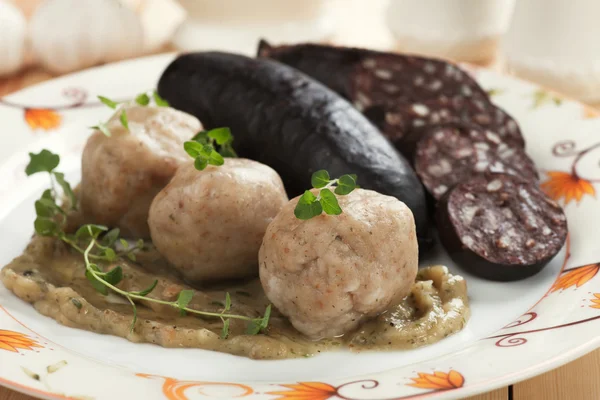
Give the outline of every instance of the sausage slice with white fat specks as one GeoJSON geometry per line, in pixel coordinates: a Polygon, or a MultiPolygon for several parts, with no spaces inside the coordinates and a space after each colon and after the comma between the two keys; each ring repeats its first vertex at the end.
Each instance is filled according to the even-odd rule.
{"type": "Polygon", "coordinates": [[[448,189],[476,174],[487,172],[507,173],[521,177],[531,182],[537,182],[538,174],[534,163],[520,147],[512,147],[503,142],[499,136],[494,132],[477,127],[460,124],[451,124],[430,127],[417,144],[414,159],[415,171],[428,191],[438,200],[448,189]]]}
{"type": "Polygon", "coordinates": [[[481,277],[492,280],[505,281],[522,279],[535,274],[548,264],[564,245],[568,233],[566,217],[561,207],[530,182],[509,174],[486,174],[476,176],[465,182],[458,184],[442,198],[437,211],[437,225],[441,241],[453,260],[462,267],[481,277]]]}

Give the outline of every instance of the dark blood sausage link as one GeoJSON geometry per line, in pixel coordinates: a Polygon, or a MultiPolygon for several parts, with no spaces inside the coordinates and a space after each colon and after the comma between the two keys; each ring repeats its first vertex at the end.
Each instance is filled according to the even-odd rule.
{"type": "Polygon", "coordinates": [[[497,134],[491,131],[472,126],[454,124],[452,125],[442,125],[428,129],[417,145],[414,157],[414,167],[422,183],[434,198],[438,199],[457,183],[465,181],[474,175],[489,172],[507,173],[521,177],[526,180],[537,184],[539,176],[534,163],[520,147],[512,147],[503,142],[497,134]]]}
{"type": "Polygon", "coordinates": [[[403,153],[409,153],[409,151],[403,148],[403,141],[415,141],[424,128],[446,123],[456,123],[473,124],[497,133],[503,141],[513,146],[524,148],[525,142],[517,123],[513,118],[500,108],[477,99],[466,99],[462,97],[447,97],[443,96],[437,99],[421,101],[410,104],[399,104],[395,107],[380,112],[378,116],[373,113],[369,116],[388,136],[391,141],[398,144],[403,153]],[[392,133],[400,134],[400,136],[392,136],[392,133]]]}
{"type": "Polygon", "coordinates": [[[268,59],[253,59],[239,55],[215,52],[181,55],[167,67],[159,81],[158,91],[173,107],[195,115],[209,128],[223,126],[230,127],[235,137],[234,146],[239,155],[262,162],[274,168],[281,176],[290,196],[298,195],[310,186],[311,173],[324,168],[333,176],[350,173],[357,174],[362,187],[393,196],[406,203],[414,215],[421,250],[430,246],[430,231],[424,189],[408,163],[390,144],[373,125],[350,104],[332,91],[293,68],[268,59]]]}
{"type": "Polygon", "coordinates": [[[259,45],[258,56],[271,58],[298,69],[321,82],[351,101],[362,111],[374,105],[419,101],[444,96],[454,96],[459,95],[489,101],[486,93],[470,75],[455,65],[443,60],[356,48],[321,45],[308,43],[295,45],[273,46],[262,40],[259,45]]]}
{"type": "Polygon", "coordinates": [[[563,211],[559,205],[544,195],[538,187],[530,182],[509,174],[490,174],[476,176],[465,182],[457,185],[444,196],[438,207],[437,216],[437,225],[441,241],[453,260],[462,267],[481,277],[493,280],[504,281],[521,279],[539,272],[562,248],[567,236],[567,222],[563,211]]]}

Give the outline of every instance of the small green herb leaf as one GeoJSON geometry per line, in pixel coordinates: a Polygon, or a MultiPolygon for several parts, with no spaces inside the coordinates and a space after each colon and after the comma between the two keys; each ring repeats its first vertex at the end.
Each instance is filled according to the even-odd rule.
{"type": "Polygon", "coordinates": [[[119,103],[109,99],[103,96],[97,96],[100,101],[107,106],[115,110],[119,103]]]}
{"type": "Polygon", "coordinates": [[[307,190],[300,198],[296,206],[294,211],[294,215],[299,219],[303,220],[307,220],[313,217],[320,215],[323,211],[321,203],[317,199],[315,195],[311,192],[307,190]]]}
{"type": "Polygon", "coordinates": [[[233,141],[233,137],[231,133],[230,128],[226,127],[222,127],[220,128],[216,128],[211,130],[207,132],[207,136],[215,140],[218,145],[223,145],[231,143],[233,141]]]}
{"type": "Polygon", "coordinates": [[[224,164],[224,160],[223,156],[213,149],[207,160],[210,165],[220,166],[224,164]]]}
{"type": "Polygon", "coordinates": [[[257,335],[260,331],[260,319],[259,321],[253,320],[247,325],[246,332],[247,335],[257,335]]]}
{"type": "Polygon", "coordinates": [[[71,301],[74,306],[78,309],[80,309],[82,308],[82,304],[81,303],[78,299],[72,298],[71,297],[71,301]]]}
{"type": "Polygon", "coordinates": [[[229,158],[234,158],[238,157],[237,154],[231,145],[232,144],[226,144],[220,147],[219,153],[224,157],[229,158]]]}
{"type": "Polygon", "coordinates": [[[121,238],[119,240],[124,249],[126,250],[129,248],[129,244],[126,239],[121,238]]]}
{"type": "Polygon", "coordinates": [[[208,132],[210,131],[199,131],[192,139],[192,141],[194,141],[204,145],[204,144],[208,144],[208,132]]]}
{"type": "Polygon", "coordinates": [[[111,270],[104,275],[104,280],[112,285],[116,285],[123,280],[123,272],[121,267],[120,266],[116,266],[111,270]]]}
{"type": "Polygon", "coordinates": [[[184,142],[184,149],[189,156],[193,158],[196,158],[201,155],[204,149],[204,145],[196,141],[188,141],[184,142]]]}
{"type": "Polygon", "coordinates": [[[179,294],[176,302],[181,311],[181,315],[185,315],[185,310],[182,310],[188,306],[192,299],[194,294],[193,290],[182,290],[179,294]]]}
{"type": "Polygon", "coordinates": [[[98,130],[106,136],[109,137],[111,137],[111,133],[106,124],[102,122],[95,126],[92,126],[91,129],[95,129],[98,130]]]}
{"type": "Polygon", "coordinates": [[[121,113],[119,118],[122,125],[124,127],[128,130],[129,130],[128,119],[125,109],[121,113]]]}
{"type": "Polygon", "coordinates": [[[152,284],[152,285],[145,289],[137,292],[132,292],[130,293],[135,294],[141,296],[145,296],[151,293],[156,287],[158,283],[158,280],[155,280],[152,284]]]}
{"type": "Polygon", "coordinates": [[[203,170],[207,167],[208,163],[208,161],[204,158],[200,156],[195,159],[194,165],[197,170],[203,170]]]}
{"type": "Polygon", "coordinates": [[[38,154],[33,153],[29,153],[30,161],[25,170],[28,177],[36,173],[41,172],[51,172],[59,165],[60,159],[59,155],[53,153],[45,149],[44,149],[38,154]]]}
{"type": "Polygon", "coordinates": [[[330,178],[329,173],[325,170],[319,170],[312,174],[311,181],[312,186],[315,188],[322,188],[326,186],[330,182],[330,178]]]}
{"type": "Polygon", "coordinates": [[[321,190],[320,194],[321,200],[321,204],[324,212],[330,215],[338,215],[342,213],[342,209],[340,207],[337,199],[335,195],[328,189],[326,188],[321,190]]]}
{"type": "Polygon", "coordinates": [[[116,252],[111,248],[109,247],[105,249],[103,249],[102,253],[102,257],[106,260],[110,262],[115,261],[117,258],[116,252]]]}
{"type": "Polygon", "coordinates": [[[232,304],[231,299],[229,292],[226,293],[225,304],[224,311],[229,311],[230,309],[232,304]]]}
{"type": "Polygon", "coordinates": [[[97,272],[100,272],[99,268],[94,264],[90,264],[87,270],[86,271],[85,275],[88,280],[94,288],[95,290],[104,295],[108,295],[108,287],[97,278],[94,275],[90,270],[91,269],[92,269],[97,272]]]}
{"type": "Polygon", "coordinates": [[[145,243],[144,245],[144,240],[142,239],[138,239],[136,242],[136,248],[141,250],[142,248],[143,250],[145,243]]]}
{"type": "Polygon", "coordinates": [[[76,232],[75,235],[75,239],[84,239],[92,237],[95,239],[103,232],[109,231],[107,227],[101,225],[89,224],[82,225],[76,232]]]}
{"type": "Polygon", "coordinates": [[[72,209],[75,209],[77,205],[77,201],[74,193],[69,183],[64,178],[64,174],[59,172],[53,172],[54,176],[57,182],[62,189],[64,193],[68,198],[72,209]]]}
{"type": "Polygon", "coordinates": [[[227,339],[229,335],[229,331],[230,321],[229,319],[225,319],[224,321],[223,319],[223,324],[222,331],[220,337],[222,339],[227,339]]]}
{"type": "Polygon", "coordinates": [[[42,199],[46,199],[50,200],[54,202],[55,200],[51,189],[46,189],[43,193],[41,197],[42,199]]]}
{"type": "Polygon", "coordinates": [[[128,254],[127,252],[127,257],[130,261],[135,262],[137,261],[137,258],[135,254],[131,252],[129,252],[128,254]]]}
{"type": "Polygon", "coordinates": [[[37,234],[41,236],[54,236],[54,234],[58,232],[58,227],[57,223],[53,220],[48,218],[38,217],[34,222],[34,228],[37,234]]]}
{"type": "Polygon", "coordinates": [[[153,93],[153,98],[156,105],[160,107],[169,107],[169,103],[164,99],[155,91],[153,93]]]}
{"type": "Polygon", "coordinates": [[[109,231],[102,237],[101,244],[107,247],[113,247],[113,246],[119,238],[120,231],[119,228],[115,228],[109,231]]]}
{"type": "Polygon", "coordinates": [[[267,328],[270,320],[270,318],[272,306],[269,304],[266,308],[265,312],[260,324],[260,330],[263,330],[267,328]]]}
{"type": "Polygon", "coordinates": [[[346,195],[350,193],[358,187],[356,180],[356,175],[342,175],[338,180],[337,186],[335,189],[335,193],[339,195],[346,195]]]}
{"type": "Polygon", "coordinates": [[[149,96],[145,93],[142,93],[135,98],[135,102],[140,105],[142,106],[146,106],[149,104],[150,100],[149,96]]]}

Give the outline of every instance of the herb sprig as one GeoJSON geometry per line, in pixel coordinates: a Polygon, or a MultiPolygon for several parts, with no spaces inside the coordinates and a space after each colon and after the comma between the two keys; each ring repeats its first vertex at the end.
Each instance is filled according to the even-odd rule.
{"type": "Polygon", "coordinates": [[[191,140],[184,143],[184,150],[195,160],[194,165],[197,170],[204,170],[209,165],[219,166],[224,164],[224,157],[238,157],[232,146],[233,140],[233,136],[229,128],[225,127],[221,127],[206,131],[202,131],[195,135],[191,140]]]}
{"type": "MultiPolygon", "coordinates": [[[[189,313],[212,318],[219,318],[223,324],[220,337],[224,339],[229,335],[230,318],[249,322],[245,333],[254,335],[266,329],[270,320],[271,305],[268,305],[263,316],[256,318],[231,313],[231,296],[227,292],[222,312],[211,312],[193,309],[189,307],[194,295],[194,290],[182,290],[175,301],[168,301],[147,297],[157,287],[158,279],[148,287],[140,291],[127,291],[116,286],[124,279],[123,268],[118,265],[105,272],[99,267],[98,262],[114,262],[123,257],[136,261],[136,253],[144,248],[144,241],[139,239],[133,247],[124,239],[119,237],[119,228],[110,230],[105,226],[93,224],[82,225],[74,234],[67,234],[64,230],[66,222],[66,212],[56,203],[57,193],[52,189],[47,189],[35,204],[37,218],[34,224],[36,233],[42,236],[56,237],[64,242],[83,255],[85,266],[85,276],[96,291],[104,295],[108,294],[109,290],[126,298],[133,308],[133,316],[130,331],[133,332],[137,319],[137,308],[136,301],[145,301],[170,306],[179,310],[182,315],[189,313]]],[[[63,189],[64,193],[72,198],[71,203],[75,204],[75,197],[68,183],[64,179],[64,175],[54,171],[61,161],[59,156],[45,149],[38,154],[30,153],[30,162],[26,168],[27,176],[40,172],[48,172],[63,189]]],[[[81,308],[81,303],[72,302],[77,308],[81,308]]]]}
{"type": "MultiPolygon", "coordinates": [[[[121,106],[119,117],[122,126],[127,130],[129,130],[129,120],[125,109],[121,105],[127,102],[119,102],[100,95],[96,97],[101,101],[100,102],[112,109],[116,110],[121,106]]],[[[136,96],[134,100],[136,104],[143,106],[148,106],[150,103],[150,96],[145,92],[136,96]]],[[[165,100],[154,90],[151,95],[156,105],[160,107],[169,107],[169,103],[165,100]]],[[[98,130],[108,137],[110,137],[111,133],[107,126],[107,122],[100,122],[99,124],[89,128],[98,130]]]]}
{"type": "Polygon", "coordinates": [[[294,214],[298,219],[307,220],[319,215],[323,212],[329,215],[340,215],[343,211],[339,205],[336,195],[346,195],[350,193],[355,189],[359,187],[357,184],[357,176],[353,174],[344,175],[337,179],[331,179],[329,173],[325,170],[319,170],[312,174],[311,181],[313,188],[320,190],[317,196],[309,190],[306,190],[299,200],[294,210],[294,214]],[[334,188],[333,193],[329,188],[334,188]]]}

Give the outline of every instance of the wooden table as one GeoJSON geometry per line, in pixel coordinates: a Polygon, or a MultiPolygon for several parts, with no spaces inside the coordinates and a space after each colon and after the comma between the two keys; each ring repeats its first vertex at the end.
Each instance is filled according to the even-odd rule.
{"type": "MultiPolygon", "coordinates": [[[[600,400],[600,350],[597,350],[567,365],[542,375],[520,383],[484,394],[469,398],[469,400],[568,400],[572,399],[583,400],[600,400]]],[[[30,68],[17,75],[7,79],[0,79],[0,97],[30,85],[52,78],[52,75],[40,69],[30,68]]],[[[32,400],[33,398],[0,387],[0,400],[32,400]]]]}

